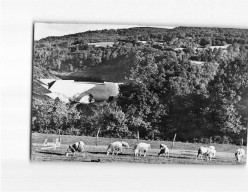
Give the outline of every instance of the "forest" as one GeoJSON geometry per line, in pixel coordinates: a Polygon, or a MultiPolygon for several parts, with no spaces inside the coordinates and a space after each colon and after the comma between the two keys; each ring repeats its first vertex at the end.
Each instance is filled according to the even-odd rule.
{"type": "Polygon", "coordinates": [[[209,142],[239,144],[242,138],[247,145],[248,109],[248,29],[240,29],[211,28],[193,27],[177,27],[172,29],[145,27],[137,27],[126,29],[91,31],[57,37],[48,37],[34,42],[33,61],[32,132],[51,133],[61,133],[67,135],[79,135],[124,138],[138,138],[154,140],[172,140],[177,133],[177,140],[187,142],[209,142]],[[106,101],[94,101],[89,104],[75,102],[65,103],[58,98],[54,100],[46,96],[47,90],[40,85],[40,78],[50,78],[63,79],[64,72],[68,74],[70,79],[84,80],[101,79],[104,75],[104,81],[124,83],[119,88],[119,96],[110,98],[106,101]],[[100,43],[102,42],[112,42],[112,45],[97,46],[91,43],[100,43]],[[73,74],[78,73],[76,78],[73,74]]]}

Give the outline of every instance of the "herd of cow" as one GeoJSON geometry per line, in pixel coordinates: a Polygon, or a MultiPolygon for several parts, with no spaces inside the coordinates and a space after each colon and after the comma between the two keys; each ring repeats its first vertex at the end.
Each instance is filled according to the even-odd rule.
{"type": "MultiPolygon", "coordinates": [[[[128,143],[124,142],[116,141],[117,142],[110,143],[107,149],[106,153],[108,156],[111,152],[113,156],[114,155],[117,155],[122,152],[123,148],[127,148],[128,149],[130,148],[128,143]]],[[[203,161],[203,156],[205,156],[207,161],[211,161],[211,160],[216,154],[216,150],[214,146],[211,146],[207,147],[200,147],[198,150],[197,159],[200,157],[203,161]]],[[[141,156],[143,152],[143,154],[144,158],[145,157],[148,150],[151,149],[151,145],[146,143],[137,143],[133,149],[134,152],[134,156],[141,156]]],[[[79,141],[75,143],[68,146],[70,147],[67,149],[66,156],[69,156],[71,153],[74,157],[75,156],[75,152],[83,152],[84,150],[85,145],[83,141],[79,141]]],[[[169,155],[170,151],[166,144],[160,144],[160,151],[157,156],[164,155],[169,158],[169,155]]],[[[245,155],[245,151],[243,148],[239,148],[235,153],[235,157],[238,162],[240,162],[245,155]]]]}

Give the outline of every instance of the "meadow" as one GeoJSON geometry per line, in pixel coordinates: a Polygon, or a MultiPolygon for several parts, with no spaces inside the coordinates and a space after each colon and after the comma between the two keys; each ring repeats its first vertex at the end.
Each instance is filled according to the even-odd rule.
{"type": "MultiPolygon", "coordinates": [[[[87,136],[75,136],[61,135],[61,146],[55,149],[47,149],[43,150],[43,143],[46,138],[51,143],[53,139],[58,138],[58,135],[50,134],[32,133],[31,138],[31,161],[59,161],[88,162],[111,163],[138,163],[161,164],[195,164],[218,165],[246,165],[246,157],[241,162],[237,162],[236,163],[234,153],[240,147],[236,145],[226,144],[218,144],[212,143],[216,148],[217,152],[216,156],[210,161],[206,161],[206,159],[201,160],[196,158],[198,148],[203,145],[207,146],[207,144],[193,143],[175,142],[173,149],[170,152],[170,156],[171,157],[167,158],[163,156],[158,156],[159,149],[159,145],[164,142],[171,150],[172,143],[171,141],[162,141],[140,140],[140,142],[151,143],[151,149],[147,153],[146,157],[140,156],[136,158],[133,154],[133,148],[138,141],[135,139],[127,139],[105,138],[100,137],[98,140],[98,144],[96,147],[96,138],[87,136]],[[129,149],[123,149],[123,153],[118,155],[106,155],[106,151],[108,144],[115,141],[125,141],[129,143],[130,147],[129,149]],[[69,144],[75,143],[77,141],[83,141],[85,144],[85,152],[78,153],[74,156],[66,156],[65,154],[69,144]]],[[[242,147],[247,151],[247,146],[242,147]]]]}

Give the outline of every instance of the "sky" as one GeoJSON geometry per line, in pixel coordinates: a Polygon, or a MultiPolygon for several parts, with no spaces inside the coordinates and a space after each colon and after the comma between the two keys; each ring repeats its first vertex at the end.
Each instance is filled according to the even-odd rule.
{"type": "Polygon", "coordinates": [[[165,26],[160,26],[140,25],[127,25],[107,24],[88,24],[68,23],[35,23],[34,32],[34,40],[38,40],[49,36],[60,36],[82,32],[84,32],[90,30],[94,30],[113,29],[125,28],[138,27],[142,27],[146,26],[151,27],[170,28],[174,28],[175,27],[165,26]]]}

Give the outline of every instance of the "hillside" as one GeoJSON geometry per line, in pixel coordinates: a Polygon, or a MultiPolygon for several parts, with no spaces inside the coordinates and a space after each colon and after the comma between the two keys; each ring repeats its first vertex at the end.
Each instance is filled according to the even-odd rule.
{"type": "MultiPolygon", "coordinates": [[[[68,109],[62,102],[57,111],[57,117],[63,117],[57,124],[50,116],[51,112],[39,107],[48,116],[35,126],[34,131],[40,131],[44,128],[48,128],[47,132],[54,132],[53,128],[61,128],[67,133],[76,128],[79,134],[94,135],[101,129],[102,136],[135,138],[137,134],[142,138],[154,139],[159,138],[172,140],[176,133],[179,141],[203,142],[205,139],[209,142],[241,144],[247,144],[247,125],[248,121],[247,104],[248,74],[248,29],[181,27],[171,29],[143,27],[126,29],[91,31],[57,37],[48,37],[35,42],[33,59],[34,97],[42,99],[47,92],[40,85],[39,78],[59,78],[63,80],[70,80],[102,83],[107,82],[124,83],[118,86],[119,90],[110,86],[115,98],[103,94],[105,89],[106,94],[110,94],[107,85],[97,87],[86,92],[80,91],[73,94],[73,99],[68,109]],[[84,100],[88,98],[90,106],[94,106],[91,112],[93,116],[74,109],[73,103],[84,100]],[[94,97],[96,101],[92,101],[92,92],[94,97]],[[99,97],[104,97],[101,101],[99,97]]],[[[41,105],[56,108],[58,100],[47,103],[45,100],[41,105]]]]}
{"type": "Polygon", "coordinates": [[[134,66],[134,59],[133,61],[134,56],[129,55],[127,58],[127,56],[123,56],[117,59],[115,65],[111,64],[101,64],[91,67],[87,67],[83,70],[79,70],[74,72],[63,72],[63,73],[56,71],[50,71],[50,74],[51,73],[59,78],[66,80],[84,81],[103,82],[103,81],[114,82],[122,83],[127,81],[127,77],[129,76],[131,68],[134,66]]]}
{"type": "Polygon", "coordinates": [[[50,97],[45,94],[51,93],[51,91],[46,88],[42,85],[43,83],[39,80],[42,79],[60,79],[45,69],[46,68],[34,66],[33,69],[33,78],[32,89],[33,87],[32,97],[33,99],[44,100],[44,99],[47,100],[51,99],[50,97]]]}
{"type": "MultiPolygon", "coordinates": [[[[139,58],[149,53],[159,52],[165,53],[169,51],[183,58],[191,59],[201,61],[209,60],[203,55],[202,47],[230,45],[236,43],[243,44],[243,47],[247,47],[248,30],[242,29],[201,28],[189,27],[179,27],[172,29],[145,27],[139,27],[135,28],[112,30],[90,31],[57,37],[48,37],[34,42],[34,67],[39,67],[49,71],[52,70],[55,75],[63,79],[72,79],[86,81],[104,81],[125,82],[129,76],[131,67],[133,67],[139,58]],[[111,46],[95,46],[100,42],[112,42],[111,46]],[[193,52],[199,48],[197,54],[193,52]]],[[[36,74],[46,76],[43,69],[41,72],[34,69],[34,77],[36,74]]],[[[53,77],[50,73],[49,77],[53,77]]],[[[216,53],[218,49],[214,51],[216,53]]]]}

